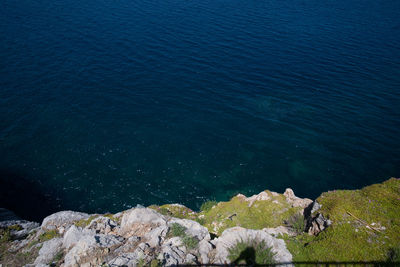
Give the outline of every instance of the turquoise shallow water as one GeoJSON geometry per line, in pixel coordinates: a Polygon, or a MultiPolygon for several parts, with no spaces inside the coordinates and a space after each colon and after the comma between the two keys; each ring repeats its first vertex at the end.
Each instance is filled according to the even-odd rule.
{"type": "Polygon", "coordinates": [[[37,219],[55,210],[70,209],[92,212],[115,212],[132,206],[178,202],[195,209],[206,199],[225,200],[238,192],[253,194],[265,189],[281,192],[291,186],[299,196],[314,198],[327,189],[356,188],[400,175],[400,2],[371,0],[329,1],[180,0],[96,1],[55,0],[3,0],[0,14],[0,205],[14,210],[22,216],[37,219]]]}

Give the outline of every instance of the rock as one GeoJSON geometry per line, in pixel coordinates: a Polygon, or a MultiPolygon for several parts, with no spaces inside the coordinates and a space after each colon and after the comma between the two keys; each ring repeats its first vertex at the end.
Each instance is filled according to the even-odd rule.
{"type": "Polygon", "coordinates": [[[307,208],[304,209],[304,216],[306,220],[306,226],[305,231],[309,233],[311,235],[317,235],[326,228],[332,224],[332,222],[328,219],[327,219],[320,213],[318,211],[321,207],[321,205],[316,201],[312,202],[307,208]]]}
{"type": "Polygon", "coordinates": [[[97,233],[95,234],[108,234],[114,231],[117,227],[118,226],[117,223],[109,218],[101,216],[99,216],[91,221],[89,225],[84,228],[88,229],[93,230],[97,233]]]}
{"type": "Polygon", "coordinates": [[[102,263],[105,256],[109,254],[112,250],[122,244],[122,239],[118,237],[111,235],[106,235],[101,234],[97,235],[83,235],[77,243],[72,248],[66,255],[64,259],[64,267],[89,266],[100,266],[102,263]]]}
{"type": "Polygon", "coordinates": [[[53,230],[62,227],[65,229],[69,228],[73,223],[80,220],[89,218],[89,215],[85,213],[70,211],[62,211],[53,214],[49,216],[44,219],[41,226],[42,230],[46,231],[47,230],[53,230]]]}
{"type": "Polygon", "coordinates": [[[11,235],[12,239],[15,239],[20,240],[25,238],[31,233],[34,231],[38,230],[39,224],[35,222],[31,222],[23,220],[12,220],[10,221],[4,221],[0,222],[0,228],[6,228],[14,226],[20,226],[21,230],[11,230],[11,235]]]}
{"type": "Polygon", "coordinates": [[[259,195],[254,195],[250,197],[245,199],[250,204],[247,206],[251,207],[254,202],[257,201],[266,200],[270,200],[271,198],[268,194],[268,193],[264,191],[258,194],[259,195]]]}
{"type": "Polygon", "coordinates": [[[160,246],[166,235],[168,231],[168,227],[166,225],[162,225],[158,227],[145,234],[144,237],[147,243],[152,247],[160,246]]]}
{"type": "Polygon", "coordinates": [[[134,252],[127,253],[123,253],[114,258],[108,262],[108,265],[113,267],[116,266],[137,266],[139,262],[143,262],[140,264],[144,265],[148,264],[154,257],[154,249],[150,248],[149,244],[144,243],[140,243],[137,247],[134,251],[134,252]]]}
{"type": "Polygon", "coordinates": [[[265,232],[275,237],[286,234],[290,236],[294,235],[296,233],[294,233],[287,228],[288,227],[283,226],[279,226],[275,228],[267,228],[261,229],[265,232]]]}
{"type": "Polygon", "coordinates": [[[318,213],[316,216],[312,217],[311,217],[309,221],[307,221],[306,232],[307,232],[311,235],[317,235],[326,228],[331,225],[331,221],[325,218],[322,214],[318,213]]]}
{"type": "Polygon", "coordinates": [[[153,225],[157,226],[166,225],[166,220],[164,216],[153,210],[148,208],[136,208],[128,211],[124,213],[123,217],[122,215],[121,226],[119,233],[122,235],[126,235],[132,232],[132,227],[134,227],[136,223],[137,224],[144,224],[153,225]]]}
{"type": "Polygon", "coordinates": [[[136,246],[140,243],[141,239],[141,238],[136,236],[132,236],[125,240],[124,244],[119,247],[115,250],[115,253],[120,254],[127,253],[133,251],[136,246]]]}
{"type": "Polygon", "coordinates": [[[83,235],[81,230],[80,230],[74,225],[72,225],[67,231],[64,235],[63,242],[63,247],[67,249],[68,249],[73,246],[79,241],[82,236],[83,235]]]}
{"type": "Polygon", "coordinates": [[[186,258],[186,250],[182,242],[179,237],[175,237],[165,241],[163,245],[161,247],[161,252],[159,255],[158,259],[162,262],[163,266],[173,266],[180,265],[184,263],[186,258]]]}
{"type": "Polygon", "coordinates": [[[39,255],[36,259],[34,263],[38,265],[39,264],[50,264],[56,255],[61,251],[62,243],[63,243],[62,238],[54,238],[44,242],[42,247],[39,251],[39,255]]]}
{"type": "Polygon", "coordinates": [[[209,254],[209,253],[213,248],[212,244],[208,241],[207,240],[203,240],[199,242],[198,250],[200,257],[201,264],[206,264],[210,263],[209,254]]]}
{"type": "Polygon", "coordinates": [[[188,255],[187,253],[185,260],[185,264],[197,264],[197,257],[194,255],[189,253],[188,255]]]}
{"type": "Polygon", "coordinates": [[[186,233],[197,238],[200,241],[204,239],[207,240],[211,240],[210,235],[207,228],[206,228],[195,221],[186,219],[181,219],[173,218],[168,222],[168,226],[170,226],[175,223],[177,223],[181,225],[186,228],[186,233]]]}
{"type": "Polygon", "coordinates": [[[120,267],[124,266],[128,267],[132,267],[136,266],[137,259],[136,258],[136,254],[134,253],[122,253],[124,254],[119,255],[113,259],[108,262],[108,266],[113,267],[120,267]]]}
{"type": "Polygon", "coordinates": [[[228,249],[234,246],[241,241],[252,241],[259,242],[264,241],[267,246],[271,248],[272,252],[275,253],[274,257],[275,263],[287,263],[292,261],[292,256],[286,247],[285,243],[282,239],[278,239],[272,236],[264,231],[260,230],[255,230],[247,229],[239,227],[234,227],[225,230],[219,238],[213,240],[212,242],[216,247],[215,263],[218,264],[230,263],[228,257],[229,254],[228,249]]]}
{"type": "Polygon", "coordinates": [[[313,201],[311,199],[305,198],[303,199],[296,196],[295,195],[292,189],[288,188],[287,188],[284,193],[283,195],[286,197],[286,201],[294,207],[300,207],[305,208],[310,205],[313,201]]]}

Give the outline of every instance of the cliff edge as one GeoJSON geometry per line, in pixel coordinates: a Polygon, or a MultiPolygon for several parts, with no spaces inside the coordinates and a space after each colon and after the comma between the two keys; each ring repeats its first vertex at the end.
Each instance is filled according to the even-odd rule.
{"type": "Polygon", "coordinates": [[[293,262],[370,261],[400,262],[400,179],[392,178],[382,183],[371,185],[359,190],[337,190],[324,193],[314,201],[296,197],[292,189],[288,189],[282,194],[266,190],[257,195],[249,197],[240,194],[225,202],[210,201],[203,204],[200,212],[196,212],[182,205],[170,204],[160,206],[138,207],[115,214],[89,214],[71,211],[62,211],[46,217],[41,224],[20,220],[8,220],[0,222],[0,265],[5,266],[137,266],[164,266],[212,264],[262,264],[281,263],[285,266],[293,266],[293,262]]]}

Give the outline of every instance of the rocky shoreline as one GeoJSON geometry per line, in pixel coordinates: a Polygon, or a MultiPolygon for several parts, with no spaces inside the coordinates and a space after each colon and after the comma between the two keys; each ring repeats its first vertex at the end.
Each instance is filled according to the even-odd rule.
{"type": "Polygon", "coordinates": [[[392,178],[384,183],[370,186],[360,190],[346,190],[325,192],[315,201],[296,197],[292,189],[288,189],[282,194],[266,190],[257,195],[249,197],[239,194],[227,202],[209,203],[198,213],[178,204],[144,207],[139,206],[116,214],[89,214],[72,211],[61,211],[46,217],[41,224],[20,220],[9,220],[0,222],[0,265],[5,266],[61,266],[65,267],[80,266],[162,266],[224,264],[259,264],[280,263],[284,266],[293,266],[292,262],[302,260],[326,261],[334,259],[352,261],[356,260],[397,261],[400,244],[400,179],[392,178]],[[337,255],[328,255],[324,247],[332,249],[346,241],[352,243],[347,238],[355,239],[359,247],[347,248],[353,251],[354,257],[344,258],[346,251],[336,250],[337,255]],[[382,251],[382,255],[369,253],[366,244],[371,247],[378,246],[382,251]],[[364,212],[375,212],[371,216],[364,212]],[[376,205],[381,208],[376,212],[376,205]]]}

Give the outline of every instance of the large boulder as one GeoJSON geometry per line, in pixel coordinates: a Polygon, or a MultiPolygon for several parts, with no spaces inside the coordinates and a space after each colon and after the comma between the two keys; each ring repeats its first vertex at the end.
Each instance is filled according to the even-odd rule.
{"type": "Polygon", "coordinates": [[[62,227],[66,229],[70,226],[75,222],[80,220],[89,218],[89,214],[79,212],[69,211],[62,211],[55,213],[45,218],[42,223],[41,227],[44,231],[57,229],[62,227]]]}
{"type": "Polygon", "coordinates": [[[166,225],[166,218],[162,215],[154,210],[147,208],[136,208],[126,211],[122,217],[121,226],[118,233],[125,236],[134,234],[135,231],[132,231],[139,225],[144,225],[153,226],[149,228],[155,228],[159,226],[166,225]]]}
{"type": "Polygon", "coordinates": [[[285,243],[282,239],[278,239],[272,236],[264,231],[260,230],[255,230],[247,229],[240,227],[234,227],[225,230],[220,237],[212,241],[216,248],[215,260],[214,263],[219,264],[230,263],[228,258],[229,254],[229,249],[235,246],[239,242],[265,242],[266,246],[271,248],[271,251],[275,254],[273,258],[276,263],[288,263],[292,261],[292,256],[286,247],[285,243]]]}

